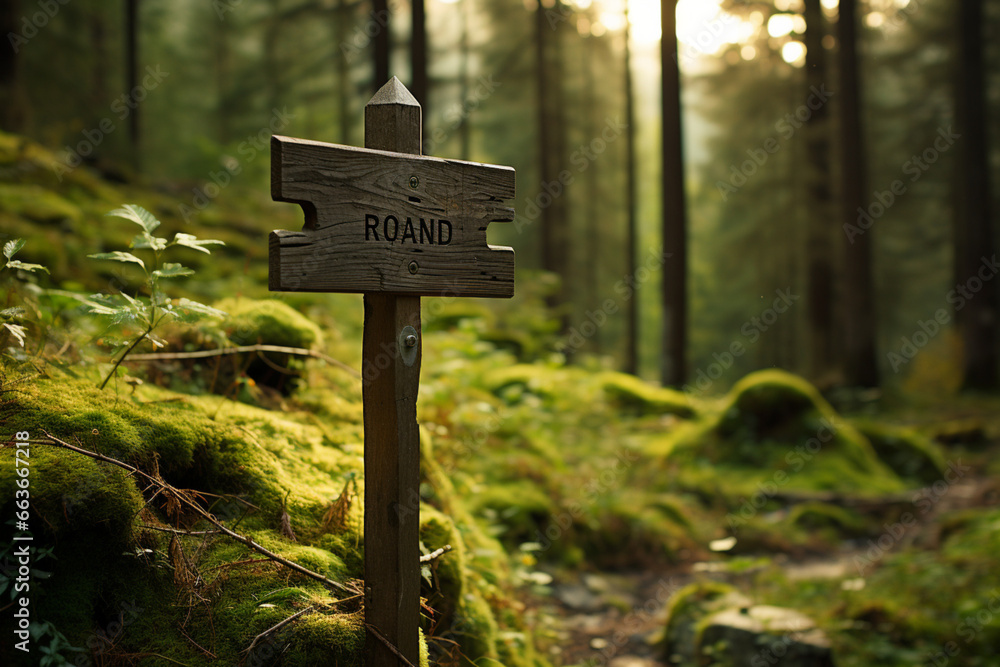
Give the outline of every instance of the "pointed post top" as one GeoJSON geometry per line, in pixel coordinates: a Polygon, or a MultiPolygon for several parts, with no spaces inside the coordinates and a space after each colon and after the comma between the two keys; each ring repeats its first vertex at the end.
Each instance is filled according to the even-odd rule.
{"type": "Polygon", "coordinates": [[[413,106],[420,107],[419,103],[406,87],[397,77],[393,76],[390,80],[379,89],[367,104],[366,107],[370,107],[376,105],[388,105],[392,104],[404,106],[413,106]]]}
{"type": "Polygon", "coordinates": [[[422,110],[420,104],[397,78],[393,76],[373,97],[365,107],[365,147],[382,150],[420,155],[422,142],[422,110]]]}

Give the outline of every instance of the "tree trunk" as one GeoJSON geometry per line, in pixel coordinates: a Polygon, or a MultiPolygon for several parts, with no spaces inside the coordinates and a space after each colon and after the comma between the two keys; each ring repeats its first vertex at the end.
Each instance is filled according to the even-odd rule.
{"type": "MultiPolygon", "coordinates": [[[[351,145],[351,116],[350,105],[352,89],[349,60],[345,51],[338,49],[335,53],[338,85],[337,98],[338,112],[339,142],[344,145],[351,145]]],[[[335,36],[337,44],[344,45],[348,43],[349,37],[349,30],[352,7],[350,0],[338,0],[334,15],[335,23],[335,36]]]]}
{"type": "MultiPolygon", "coordinates": [[[[832,220],[830,117],[828,105],[821,102],[816,109],[810,108],[812,114],[805,128],[807,151],[805,168],[807,176],[808,209],[811,213],[807,245],[807,314],[810,357],[807,371],[813,380],[826,380],[836,365],[834,343],[833,273],[831,256],[832,220]]],[[[829,82],[823,41],[825,21],[820,0],[805,0],[806,43],[806,99],[812,99],[829,82]]]]}
{"type": "Polygon", "coordinates": [[[997,325],[998,321],[998,278],[994,275],[989,280],[981,279],[979,273],[996,251],[992,230],[990,180],[983,52],[983,0],[960,0],[960,57],[958,62],[956,115],[961,152],[959,184],[959,217],[955,226],[955,278],[963,306],[956,306],[956,318],[964,344],[964,389],[995,390],[998,385],[997,325]]]}
{"type": "Polygon", "coordinates": [[[11,0],[0,5],[0,34],[3,38],[3,42],[0,46],[0,101],[0,127],[7,132],[20,132],[24,130],[27,119],[25,96],[18,75],[19,51],[26,46],[20,39],[22,27],[20,20],[22,15],[20,9],[21,3],[15,0],[11,0]],[[15,37],[14,43],[9,37],[12,33],[15,37]]]}
{"type": "Polygon", "coordinates": [[[460,150],[459,155],[462,160],[470,160],[471,150],[471,126],[468,120],[467,111],[465,106],[468,99],[470,86],[469,77],[469,63],[471,56],[469,36],[469,0],[460,0],[459,11],[461,12],[460,69],[459,75],[460,81],[460,102],[461,116],[459,120],[460,150]]]}
{"type": "Polygon", "coordinates": [[[662,289],[663,307],[662,379],[664,385],[681,386],[686,378],[687,295],[687,250],[686,205],[683,150],[681,87],[676,31],[676,0],[661,0],[661,22],[662,110],[663,118],[662,141],[662,187],[663,285],[662,289]]]}
{"type": "MultiPolygon", "coordinates": [[[[130,96],[139,84],[138,43],[139,39],[139,0],[126,0],[126,88],[130,96]]],[[[128,119],[128,131],[133,167],[137,173],[141,170],[141,162],[140,105],[136,104],[130,111],[128,119]]]]}
{"type": "MultiPolygon", "coordinates": [[[[636,258],[638,235],[637,227],[636,194],[635,118],[633,84],[631,65],[631,53],[629,15],[626,1],[625,7],[624,54],[624,84],[626,125],[626,199],[627,219],[625,248],[626,264],[626,275],[635,276],[637,267],[636,258]]],[[[626,327],[625,336],[625,356],[623,368],[626,373],[637,375],[639,370],[639,304],[640,298],[638,290],[625,304],[626,327]]]]}
{"type": "MultiPolygon", "coordinates": [[[[842,155],[841,178],[843,204],[841,213],[845,230],[857,228],[859,211],[867,208],[867,163],[864,144],[858,60],[856,0],[841,0],[837,27],[839,50],[841,125],[840,139],[842,155]]],[[[860,234],[845,233],[844,332],[844,372],[847,385],[859,387],[878,387],[879,375],[876,354],[876,327],[874,304],[875,289],[872,270],[872,229],[860,234]]]]}
{"type": "MultiPolygon", "coordinates": [[[[559,23],[550,25],[546,10],[540,2],[536,12],[536,47],[539,171],[541,181],[538,199],[541,215],[542,269],[556,274],[560,281],[559,289],[547,300],[551,308],[560,309],[566,304],[568,291],[567,259],[570,251],[568,235],[564,190],[567,185],[560,181],[559,159],[565,152],[565,126],[562,99],[562,87],[561,64],[558,44],[548,46],[549,36],[558,37],[559,23]]],[[[569,330],[568,319],[564,314],[560,319],[563,333],[569,330]]]]}
{"type": "MultiPolygon", "coordinates": [[[[585,185],[585,208],[584,217],[585,229],[584,254],[586,270],[583,278],[586,297],[590,308],[599,309],[602,300],[600,292],[601,240],[602,233],[599,219],[601,202],[600,167],[598,163],[590,164],[584,173],[585,185]]],[[[597,136],[600,130],[596,122],[597,102],[594,63],[596,46],[589,43],[585,43],[583,57],[584,79],[583,102],[586,133],[588,137],[597,136]]],[[[602,351],[602,333],[599,328],[594,334],[591,341],[591,350],[599,356],[602,351]]],[[[584,42],[594,42],[597,38],[589,35],[584,42]]]]}
{"type": "Polygon", "coordinates": [[[390,53],[391,49],[390,38],[390,16],[388,4],[388,0],[373,0],[373,7],[378,28],[373,40],[374,52],[374,74],[373,89],[376,93],[390,78],[390,53]]]}
{"type": "Polygon", "coordinates": [[[424,120],[429,117],[428,104],[427,50],[424,0],[412,0],[412,13],[411,56],[412,80],[411,92],[421,105],[424,120]]]}

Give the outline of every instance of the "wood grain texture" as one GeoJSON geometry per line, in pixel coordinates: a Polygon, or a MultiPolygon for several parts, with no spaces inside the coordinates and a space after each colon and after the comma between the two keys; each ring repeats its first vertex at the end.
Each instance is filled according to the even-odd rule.
{"type": "MultiPolygon", "coordinates": [[[[365,621],[372,625],[414,664],[418,664],[419,594],[420,590],[419,513],[419,433],[416,418],[416,405],[420,367],[420,347],[418,339],[416,362],[409,366],[404,363],[399,352],[398,333],[407,325],[420,332],[420,298],[379,294],[365,294],[363,391],[365,443],[364,463],[365,473],[365,621]]],[[[397,667],[400,663],[378,638],[368,633],[366,641],[366,666],[371,667],[397,667]]]]}
{"type": "Polygon", "coordinates": [[[421,128],[420,107],[403,85],[394,78],[375,95],[366,107],[366,149],[278,136],[272,137],[272,199],[300,204],[306,214],[303,231],[274,231],[269,240],[269,287],[272,291],[371,292],[435,296],[509,297],[513,295],[514,255],[512,248],[489,246],[486,229],[491,222],[511,222],[515,212],[503,202],[514,197],[514,169],[507,167],[420,156],[421,128]]]}
{"type": "MultiPolygon", "coordinates": [[[[413,665],[419,664],[419,435],[416,412],[421,356],[420,297],[371,292],[364,295],[365,311],[362,372],[365,440],[365,622],[377,631],[366,631],[366,667],[398,667],[400,661],[377,635],[386,639],[413,665]],[[415,356],[407,364],[402,353],[402,331],[409,326],[416,332],[415,356]]],[[[394,76],[365,107],[366,147],[419,153],[421,149],[420,107],[394,76]]]]}

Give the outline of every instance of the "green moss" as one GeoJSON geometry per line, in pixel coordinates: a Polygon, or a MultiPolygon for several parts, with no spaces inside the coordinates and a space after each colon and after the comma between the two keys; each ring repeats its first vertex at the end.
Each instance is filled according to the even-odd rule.
{"type": "Polygon", "coordinates": [[[310,349],[322,347],[323,336],[318,326],[284,302],[272,299],[262,300],[235,298],[216,302],[215,306],[229,315],[221,324],[230,340],[235,345],[265,344],[310,349]]]}
{"type": "Polygon", "coordinates": [[[608,398],[621,409],[641,415],[656,414],[672,414],[687,418],[694,416],[695,410],[690,397],[680,392],[670,389],[651,385],[632,375],[614,372],[608,372],[601,375],[599,379],[608,398]]]}
{"type": "Polygon", "coordinates": [[[534,540],[537,531],[544,526],[554,511],[553,500],[530,482],[514,480],[502,484],[495,484],[484,487],[470,500],[470,507],[474,514],[498,521],[505,527],[503,537],[513,545],[534,540]]]}
{"type": "Polygon", "coordinates": [[[910,482],[920,485],[932,484],[942,478],[947,466],[944,455],[939,447],[913,429],[906,428],[868,421],[857,421],[853,423],[871,443],[880,459],[902,478],[910,482]]]}
{"type": "Polygon", "coordinates": [[[37,222],[46,223],[58,222],[66,220],[76,224],[84,216],[79,208],[50,190],[34,185],[22,185],[0,184],[0,210],[37,222]]]}
{"type": "Polygon", "coordinates": [[[309,614],[296,621],[294,627],[288,634],[293,634],[294,641],[290,650],[282,659],[282,664],[291,667],[308,667],[324,664],[332,664],[348,666],[365,664],[362,658],[365,640],[365,633],[362,613],[353,614],[309,614]]]}
{"type": "Polygon", "coordinates": [[[445,627],[451,627],[455,620],[455,613],[466,591],[466,576],[465,547],[451,519],[431,508],[424,508],[421,513],[420,539],[429,552],[451,545],[452,550],[439,558],[433,565],[436,588],[424,581],[422,595],[427,598],[429,606],[435,610],[435,622],[445,627]]]}
{"type": "Polygon", "coordinates": [[[497,644],[498,626],[488,603],[481,597],[471,594],[462,595],[457,612],[454,629],[462,653],[468,657],[476,656],[476,659],[498,659],[497,644]]]}
{"type": "Polygon", "coordinates": [[[736,606],[745,606],[750,603],[733,586],[719,582],[707,581],[693,583],[683,588],[672,596],[667,605],[664,639],[664,657],[668,664],[695,664],[697,647],[699,644],[698,623],[714,611],[736,606]]]}
{"type": "Polygon", "coordinates": [[[904,487],[898,477],[880,461],[868,440],[836,412],[807,381],[783,371],[769,370],[750,374],[735,385],[724,401],[719,412],[701,419],[678,431],[667,450],[667,460],[683,466],[682,475],[690,478],[700,470],[709,471],[711,479],[728,495],[751,494],[760,490],[763,484],[771,496],[781,491],[857,493],[869,495],[899,491],[904,487]]]}
{"type": "Polygon", "coordinates": [[[557,394],[562,388],[557,372],[552,369],[537,365],[529,364],[517,364],[492,370],[483,379],[483,384],[489,389],[499,395],[503,396],[511,389],[518,389],[544,396],[551,396],[557,394]]]}
{"type": "Polygon", "coordinates": [[[858,536],[865,533],[867,525],[864,519],[854,511],[834,505],[818,502],[806,502],[793,507],[790,511],[787,519],[788,523],[808,531],[831,531],[835,536],[846,537],[858,536]]]}

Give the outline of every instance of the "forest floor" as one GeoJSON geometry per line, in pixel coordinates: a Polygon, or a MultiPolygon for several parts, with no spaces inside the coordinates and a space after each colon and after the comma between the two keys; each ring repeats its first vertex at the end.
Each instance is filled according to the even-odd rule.
{"type": "MultiPolygon", "coordinates": [[[[762,563],[741,572],[728,571],[719,560],[682,562],[656,571],[627,571],[610,573],[564,574],[556,577],[552,596],[538,600],[552,620],[557,639],[550,649],[550,656],[555,664],[589,667],[667,667],[672,664],[663,653],[663,642],[670,596],[695,581],[715,581],[727,583],[754,597],[755,575],[770,566],[778,569],[788,582],[826,580],[843,582],[861,577],[857,564],[865,559],[871,543],[858,539],[843,542],[836,553],[829,555],[795,553],[769,554],[770,564],[762,563]]],[[[974,475],[954,483],[928,513],[920,517],[893,546],[891,551],[902,552],[908,549],[936,549],[940,544],[942,531],[949,518],[962,511],[996,507],[1000,501],[1000,476],[974,475]]],[[[960,411],[962,417],[969,418],[969,411],[960,411]]]]}
{"type": "MultiPolygon", "coordinates": [[[[801,610],[830,635],[840,667],[909,667],[958,635],[967,643],[951,667],[987,667],[1000,637],[1000,613],[965,640],[962,619],[982,612],[999,585],[1000,396],[956,395],[951,364],[934,365],[935,350],[922,351],[918,389],[826,396],[799,376],[773,369],[752,373],[718,396],[683,394],[611,370],[610,359],[564,360],[557,316],[545,306],[546,277],[522,274],[512,301],[426,300],[418,421],[421,425],[420,538],[428,551],[453,546],[422,578],[422,593],[439,615],[425,626],[431,664],[524,667],[571,665],[637,667],[665,664],[668,607],[691,585],[727,583],[755,602],[801,610]],[[917,514],[916,525],[858,573],[874,542],[906,511],[917,514]],[[955,483],[943,481],[952,463],[971,467],[955,483]]],[[[187,188],[160,189],[111,183],[82,168],[57,184],[49,173],[56,157],[37,145],[0,132],[0,165],[9,164],[12,182],[0,184],[0,223],[5,233],[28,241],[18,259],[45,265],[52,274],[5,273],[8,305],[28,341],[23,349],[8,336],[0,373],[0,424],[37,435],[43,431],[148,469],[179,488],[195,490],[210,511],[278,554],[344,584],[362,575],[363,432],[360,359],[363,308],[356,295],[268,294],[266,231],[302,224],[298,211],[230,190],[189,224],[176,213],[187,188]],[[220,348],[257,344],[290,347],[339,362],[235,354],[206,361],[147,358],[100,392],[95,387],[110,369],[109,358],[135,332],[96,315],[86,295],[136,283],[137,275],[84,257],[133,244],[136,227],[105,215],[125,202],[137,202],[163,219],[163,228],[226,241],[211,254],[183,251],[198,279],[172,281],[167,296],[195,298],[228,314],[161,331],[168,350],[212,354],[220,348]]],[[[125,664],[153,645],[171,661],[212,666],[248,662],[253,637],[309,607],[321,610],[290,624],[278,643],[284,665],[360,664],[364,633],[355,606],[341,609],[328,588],[252,558],[240,544],[194,534],[168,538],[169,530],[208,528],[100,464],[40,447],[32,450],[32,502],[44,580],[37,588],[38,644],[70,661],[114,621],[121,601],[147,608],[99,658],[102,664],[125,664]]],[[[0,512],[12,517],[15,483],[12,447],[0,448],[0,512]]]]}

